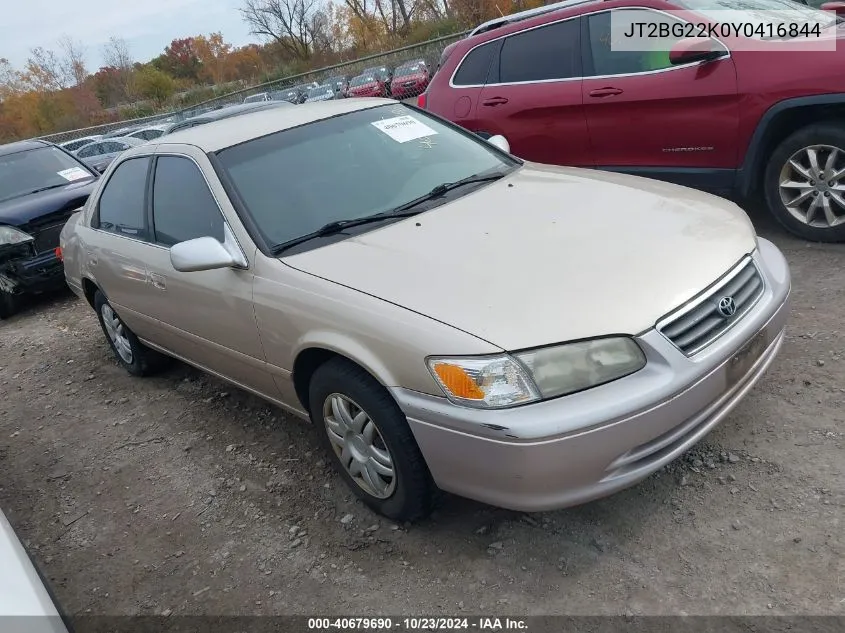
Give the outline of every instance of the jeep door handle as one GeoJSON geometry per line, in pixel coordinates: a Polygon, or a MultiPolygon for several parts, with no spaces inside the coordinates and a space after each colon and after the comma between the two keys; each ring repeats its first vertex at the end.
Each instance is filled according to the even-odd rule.
{"type": "Polygon", "coordinates": [[[613,96],[618,95],[623,93],[624,90],[613,87],[605,87],[590,91],[589,94],[590,97],[595,97],[599,98],[609,96],[613,96]]]}
{"type": "Polygon", "coordinates": [[[503,97],[493,97],[482,101],[482,105],[487,106],[493,106],[502,105],[508,103],[508,99],[503,97]]]}

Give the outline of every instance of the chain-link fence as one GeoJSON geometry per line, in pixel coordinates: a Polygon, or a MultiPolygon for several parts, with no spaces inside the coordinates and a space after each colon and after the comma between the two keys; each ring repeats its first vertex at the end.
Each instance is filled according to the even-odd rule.
{"type": "Polygon", "coordinates": [[[396,49],[246,88],[180,110],[142,118],[126,120],[43,136],[44,140],[60,143],[88,136],[105,134],[124,128],[184,119],[212,110],[249,101],[286,100],[296,103],[351,97],[390,97],[398,99],[414,99],[425,90],[436,69],[444,47],[468,35],[463,32],[396,49]]]}

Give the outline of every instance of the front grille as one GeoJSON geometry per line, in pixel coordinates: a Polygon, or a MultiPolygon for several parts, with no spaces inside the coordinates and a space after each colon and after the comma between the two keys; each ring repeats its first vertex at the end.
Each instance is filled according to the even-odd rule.
{"type": "Polygon", "coordinates": [[[763,293],[764,289],[763,279],[753,260],[747,258],[720,280],[697,297],[688,305],[662,319],[657,325],[657,329],[686,355],[690,356],[702,350],[723,334],[744,316],[754,305],[763,293]],[[722,299],[731,299],[734,311],[729,317],[725,313],[730,311],[730,303],[722,299]],[[723,303],[721,311],[719,302],[723,303]]]}
{"type": "Polygon", "coordinates": [[[74,211],[61,211],[34,220],[18,228],[34,237],[34,244],[37,252],[40,253],[51,251],[59,246],[59,237],[62,229],[74,211]]]}
{"type": "Polygon", "coordinates": [[[59,237],[63,227],[64,223],[54,225],[42,228],[34,235],[35,239],[35,247],[37,252],[41,253],[53,250],[59,246],[59,237]]]}

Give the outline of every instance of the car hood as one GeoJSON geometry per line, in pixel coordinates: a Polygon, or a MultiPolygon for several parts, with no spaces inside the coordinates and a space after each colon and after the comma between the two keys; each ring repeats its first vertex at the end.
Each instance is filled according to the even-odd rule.
{"type": "Polygon", "coordinates": [[[284,258],[287,265],[369,294],[454,326],[507,350],[512,350],[609,334],[637,334],[653,327],[658,319],[696,295],[757,247],[754,229],[744,212],[732,203],[709,194],[653,180],[606,172],[528,164],[504,178],[430,211],[330,245],[284,258]]]}
{"type": "Polygon", "coordinates": [[[69,212],[83,206],[95,186],[96,179],[90,181],[70,183],[66,186],[16,198],[0,202],[0,224],[19,226],[26,224],[38,218],[65,211],[69,212]]]}

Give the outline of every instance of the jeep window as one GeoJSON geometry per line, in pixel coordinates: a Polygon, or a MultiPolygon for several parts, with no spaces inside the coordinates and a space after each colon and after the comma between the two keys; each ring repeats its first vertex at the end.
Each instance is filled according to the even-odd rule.
{"type": "Polygon", "coordinates": [[[38,191],[59,187],[83,180],[79,171],[71,172],[65,171],[73,169],[86,173],[85,181],[93,179],[94,175],[78,161],[69,156],[66,152],[54,147],[46,146],[45,147],[0,155],[0,201],[7,200],[38,191]],[[63,176],[61,172],[73,177],[63,176]]]}
{"type": "Polygon", "coordinates": [[[733,13],[730,18],[753,24],[771,24],[772,15],[762,14],[758,12],[778,11],[778,19],[786,23],[793,22],[800,24],[805,23],[818,23],[824,27],[832,25],[837,19],[833,12],[823,11],[815,7],[820,7],[822,3],[818,0],[812,0],[807,4],[786,0],[678,0],[672,3],[680,8],[694,11],[701,14],[709,19],[717,22],[727,16],[724,12],[729,10],[733,13]]]}
{"type": "Polygon", "coordinates": [[[117,167],[105,185],[99,200],[95,225],[102,230],[139,239],[147,239],[147,233],[145,217],[145,197],[147,177],[150,160],[149,156],[126,160],[117,167]]]}
{"type": "MultiPolygon", "coordinates": [[[[593,66],[593,72],[588,74],[596,76],[631,74],[660,70],[671,67],[667,42],[673,38],[655,40],[663,50],[614,50],[611,40],[611,11],[606,11],[588,16],[589,45],[593,66]]],[[[644,9],[618,9],[625,12],[624,22],[665,23],[670,25],[684,22],[669,15],[644,9]]]]}
{"type": "Polygon", "coordinates": [[[453,79],[453,84],[457,86],[466,86],[483,85],[486,83],[489,70],[495,53],[500,43],[498,42],[491,42],[480,46],[472,50],[461,62],[453,79]]]}
{"type": "Polygon", "coordinates": [[[157,243],[167,246],[199,237],[213,237],[222,243],[224,239],[222,214],[202,174],[194,163],[186,158],[170,156],[161,156],[157,160],[153,185],[153,219],[155,238],[157,243]]]}
{"type": "Polygon", "coordinates": [[[510,83],[562,79],[580,76],[580,19],[571,19],[543,27],[529,30],[507,37],[504,41],[500,54],[499,83],[510,83]]]}

